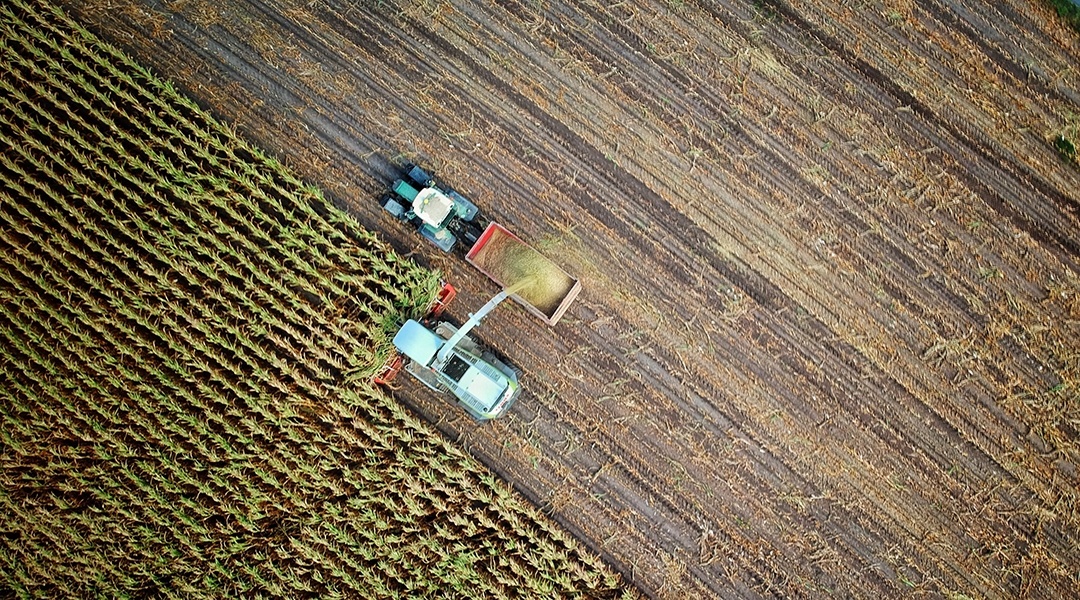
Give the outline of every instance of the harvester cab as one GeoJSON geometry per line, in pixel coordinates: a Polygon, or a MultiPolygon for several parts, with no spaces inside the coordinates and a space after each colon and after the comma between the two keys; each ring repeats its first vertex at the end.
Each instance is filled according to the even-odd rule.
{"type": "Polygon", "coordinates": [[[384,209],[397,219],[416,226],[422,235],[445,252],[451,252],[460,238],[468,247],[475,243],[483,231],[478,222],[479,210],[473,203],[453,190],[439,188],[428,174],[414,164],[408,170],[406,177],[395,181],[380,203],[384,209]]]}
{"type": "MultiPolygon", "coordinates": [[[[457,400],[457,404],[476,420],[481,422],[500,417],[508,411],[520,393],[519,379],[520,372],[483,348],[469,333],[492,310],[509,295],[504,291],[495,296],[459,328],[446,321],[437,321],[438,316],[448,299],[422,321],[409,320],[399,330],[393,341],[398,354],[391,358],[375,378],[376,383],[389,383],[402,368],[434,391],[441,393],[451,393],[457,400]]],[[[443,289],[450,288],[449,298],[453,298],[453,288],[447,284],[443,289]]]]}

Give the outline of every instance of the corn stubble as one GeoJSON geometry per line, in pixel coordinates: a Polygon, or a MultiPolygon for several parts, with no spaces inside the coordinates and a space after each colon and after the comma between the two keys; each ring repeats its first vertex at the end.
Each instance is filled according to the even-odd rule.
{"type": "Polygon", "coordinates": [[[401,259],[280,166],[117,51],[101,43],[47,3],[17,0],[0,11],[0,182],[0,587],[16,597],[179,597],[400,598],[425,597],[629,597],[616,576],[472,460],[367,382],[389,352],[393,323],[415,314],[435,292],[437,276],[401,259]]]}

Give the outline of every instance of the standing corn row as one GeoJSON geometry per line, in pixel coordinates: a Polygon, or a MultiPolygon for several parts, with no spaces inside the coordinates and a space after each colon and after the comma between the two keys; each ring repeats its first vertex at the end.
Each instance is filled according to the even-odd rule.
{"type": "Polygon", "coordinates": [[[390,350],[391,326],[424,306],[435,291],[437,276],[399,258],[296,177],[111,47],[102,44],[44,1],[15,0],[0,7],[0,143],[10,150],[0,155],[0,587],[24,598],[111,596],[336,598],[619,596],[618,579],[462,453],[394,401],[365,383],[390,350]]]}

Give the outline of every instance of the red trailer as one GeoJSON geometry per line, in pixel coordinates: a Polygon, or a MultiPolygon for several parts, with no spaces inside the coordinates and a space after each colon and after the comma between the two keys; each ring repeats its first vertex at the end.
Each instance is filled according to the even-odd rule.
{"type": "Polygon", "coordinates": [[[518,288],[511,297],[529,311],[550,325],[555,325],[566,311],[581,289],[580,282],[498,223],[491,223],[468,252],[465,259],[506,290],[518,288]]]}

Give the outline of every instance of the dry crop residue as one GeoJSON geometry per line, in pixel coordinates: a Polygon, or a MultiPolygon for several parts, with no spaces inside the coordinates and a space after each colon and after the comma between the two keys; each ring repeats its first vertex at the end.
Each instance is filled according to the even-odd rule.
{"type": "Polygon", "coordinates": [[[1080,596],[1078,404],[1080,363],[1078,172],[1050,143],[1062,134],[1077,143],[1079,39],[1042,3],[907,1],[878,3],[723,0],[716,2],[443,2],[361,3],[240,0],[178,3],[75,0],[72,10],[184,85],[191,93],[331,190],[363,223],[446,268],[461,292],[453,313],[478,307],[497,287],[461,260],[439,256],[412,233],[382,217],[375,200],[403,160],[419,161],[583,282],[584,290],[560,325],[550,329],[522,311],[499,309],[480,334],[525,371],[525,393],[507,419],[479,429],[418,386],[407,384],[397,393],[608,559],[652,598],[899,597],[912,593],[951,598],[1052,598],[1080,596]]]}

